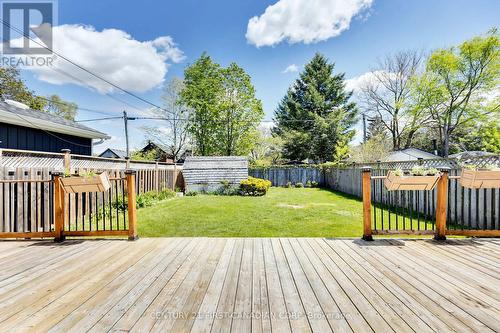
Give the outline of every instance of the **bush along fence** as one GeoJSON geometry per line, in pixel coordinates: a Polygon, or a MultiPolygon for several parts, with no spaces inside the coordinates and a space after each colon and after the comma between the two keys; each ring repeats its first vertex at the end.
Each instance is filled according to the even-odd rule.
{"type": "Polygon", "coordinates": [[[64,236],[95,236],[106,235],[135,237],[128,235],[135,230],[130,227],[130,217],[132,206],[125,204],[131,200],[136,203],[135,196],[154,191],[160,192],[165,189],[174,189],[181,167],[160,163],[128,161],[77,155],[72,155],[68,150],[60,154],[13,150],[0,150],[0,238],[29,238],[52,237],[59,239],[64,236]],[[87,186],[90,179],[104,172],[110,180],[107,188],[89,188],[83,191],[74,191],[67,187],[65,192],[60,190],[61,186],[55,183],[66,181],[70,175],[81,174],[87,186]]]}
{"type": "MultiPolygon", "coordinates": [[[[307,167],[307,171],[290,170],[280,175],[293,175],[289,178],[281,178],[279,183],[294,182],[294,175],[317,175],[309,180],[323,180],[322,186],[341,192],[361,198],[363,197],[363,170],[365,166],[370,167],[371,187],[370,195],[372,228],[379,234],[403,233],[408,234],[433,234],[435,230],[436,213],[438,209],[438,182],[432,189],[396,190],[389,190],[383,185],[389,171],[398,169],[409,170],[416,166],[421,166],[425,168],[447,168],[448,180],[446,194],[446,229],[448,234],[477,235],[497,235],[500,228],[500,188],[496,187],[481,188],[462,186],[461,177],[463,171],[460,165],[464,163],[482,168],[491,165],[500,165],[500,155],[474,158],[464,161],[453,159],[442,159],[363,164],[352,164],[344,167],[328,168],[316,167],[317,173],[311,173],[307,167]]],[[[271,168],[257,172],[250,170],[251,175],[259,174],[265,178],[278,172],[271,168]]],[[[476,183],[482,180],[477,179],[476,183]]]]}

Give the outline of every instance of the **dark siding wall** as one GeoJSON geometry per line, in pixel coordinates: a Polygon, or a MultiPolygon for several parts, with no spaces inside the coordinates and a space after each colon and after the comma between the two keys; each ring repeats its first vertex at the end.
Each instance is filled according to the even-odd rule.
{"type": "Polygon", "coordinates": [[[91,139],[78,137],[59,133],[52,133],[50,134],[41,130],[25,127],[7,124],[0,122],[0,147],[5,148],[26,150],[52,152],[59,152],[63,149],[70,149],[73,154],[91,155],[91,139]]]}

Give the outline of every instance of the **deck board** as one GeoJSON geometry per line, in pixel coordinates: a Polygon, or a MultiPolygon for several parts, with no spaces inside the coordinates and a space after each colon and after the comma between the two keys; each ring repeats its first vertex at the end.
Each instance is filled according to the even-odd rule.
{"type": "Polygon", "coordinates": [[[350,332],[389,332],[500,331],[500,241],[495,239],[456,239],[441,243],[425,240],[378,240],[371,242],[344,239],[298,238],[150,238],[132,242],[116,240],[71,240],[61,244],[30,241],[0,241],[0,331],[31,332],[231,332],[350,332]]]}

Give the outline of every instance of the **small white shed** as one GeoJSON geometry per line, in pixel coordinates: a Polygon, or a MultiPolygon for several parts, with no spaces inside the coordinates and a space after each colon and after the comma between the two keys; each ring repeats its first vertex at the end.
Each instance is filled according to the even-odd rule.
{"type": "Polygon", "coordinates": [[[213,192],[219,190],[226,181],[234,187],[239,186],[240,181],[248,178],[248,161],[246,157],[238,156],[199,156],[195,157],[187,157],[184,163],[182,171],[185,183],[185,192],[213,192]]]}

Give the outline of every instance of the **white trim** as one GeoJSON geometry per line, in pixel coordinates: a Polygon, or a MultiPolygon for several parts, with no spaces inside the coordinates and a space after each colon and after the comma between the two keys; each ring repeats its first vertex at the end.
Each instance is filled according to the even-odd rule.
{"type": "Polygon", "coordinates": [[[109,136],[104,134],[100,134],[94,131],[78,128],[41,119],[25,115],[16,115],[11,112],[0,109],[0,122],[26,127],[44,130],[59,133],[77,136],[86,138],[95,139],[99,139],[103,138],[107,139],[111,138],[109,136]]]}

